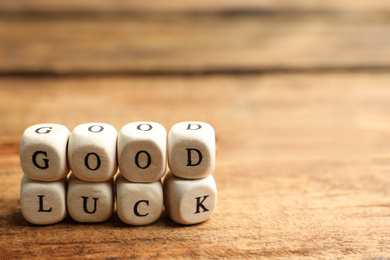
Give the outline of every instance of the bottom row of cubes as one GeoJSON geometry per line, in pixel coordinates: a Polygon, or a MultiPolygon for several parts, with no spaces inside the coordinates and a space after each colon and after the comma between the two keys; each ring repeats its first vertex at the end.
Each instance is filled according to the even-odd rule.
{"type": "Polygon", "coordinates": [[[24,218],[32,224],[43,225],[53,224],[62,221],[69,214],[76,222],[102,222],[108,220],[112,215],[115,209],[115,199],[114,194],[116,194],[116,203],[117,213],[122,222],[132,225],[146,225],[154,222],[161,216],[164,206],[167,214],[173,221],[182,224],[194,224],[202,222],[210,218],[216,206],[217,198],[217,188],[212,174],[203,179],[189,180],[176,177],[172,173],[168,173],[165,178],[163,184],[159,181],[151,183],[136,183],[128,181],[119,174],[115,180],[115,189],[113,179],[103,182],[90,182],[79,180],[71,174],[69,178],[51,182],[45,182],[33,180],[24,175],[22,179],[20,198],[21,210],[24,218]]]}

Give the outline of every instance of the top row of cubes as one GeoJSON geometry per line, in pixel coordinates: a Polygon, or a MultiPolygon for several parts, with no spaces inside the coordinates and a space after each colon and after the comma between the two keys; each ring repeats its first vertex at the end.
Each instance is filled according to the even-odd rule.
{"type": "MultiPolygon", "coordinates": [[[[39,124],[27,128],[23,134],[20,145],[20,161],[23,172],[31,179],[42,181],[54,181],[66,177],[70,169],[76,177],[84,181],[97,182],[105,181],[113,177],[117,171],[118,166],[123,177],[132,182],[155,182],[162,178],[166,170],[167,132],[162,125],[152,122],[136,122],[125,125],[118,133],[113,126],[103,123],[90,123],[79,125],[70,133],[65,126],[57,124],[39,124]]],[[[215,165],[215,135],[214,130],[209,124],[201,122],[181,122],[172,127],[168,136],[168,161],[171,172],[178,177],[189,179],[197,179],[206,177],[213,172],[215,165]]]]}

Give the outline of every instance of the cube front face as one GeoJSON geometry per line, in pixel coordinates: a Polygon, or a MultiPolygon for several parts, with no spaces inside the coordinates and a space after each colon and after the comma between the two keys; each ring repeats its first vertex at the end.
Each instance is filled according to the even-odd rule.
{"type": "Polygon", "coordinates": [[[67,147],[69,135],[69,131],[65,126],[57,124],[37,124],[26,129],[22,136],[20,144],[20,161],[23,172],[31,179],[43,181],[56,181],[65,177],[69,172],[69,168],[67,160],[67,147]]]}
{"type": "Polygon", "coordinates": [[[73,175],[71,175],[68,182],[68,186],[67,203],[69,215],[76,221],[81,222],[102,222],[108,220],[113,213],[114,207],[113,180],[111,179],[104,182],[95,183],[83,181],[78,179],[73,175]]]}
{"type": "Polygon", "coordinates": [[[76,127],[69,136],[68,156],[70,167],[75,176],[81,180],[95,182],[100,182],[108,180],[113,177],[117,170],[116,146],[117,140],[117,132],[115,128],[109,124],[99,123],[88,123],[76,127]]]}
{"type": "Polygon", "coordinates": [[[212,175],[202,179],[192,180],[187,180],[176,177],[172,173],[168,173],[164,181],[164,203],[166,211],[169,217],[174,221],[181,224],[194,224],[202,222],[210,218],[216,207],[217,199],[217,188],[214,179],[212,175]]]}
{"type": "Polygon", "coordinates": [[[165,128],[160,124],[152,122],[136,122],[125,125],[120,131],[118,135],[118,158],[120,171],[123,177],[132,182],[154,182],[160,180],[165,173],[166,167],[166,142],[167,134],[165,128]]]}
{"type": "Polygon", "coordinates": [[[169,168],[173,174],[179,177],[189,179],[197,179],[206,177],[213,172],[215,165],[215,133],[213,129],[209,124],[201,122],[182,122],[173,126],[170,131],[168,137],[168,156],[169,168]]]}
{"type": "Polygon", "coordinates": [[[66,198],[66,178],[57,181],[49,182],[39,181],[33,180],[24,175],[21,183],[20,200],[21,210],[24,217],[30,223],[38,225],[46,225],[58,223],[64,219],[67,215],[66,198]]]}
{"type": "Polygon", "coordinates": [[[217,195],[215,185],[204,185],[198,184],[200,185],[188,190],[185,194],[183,194],[179,203],[179,213],[184,223],[193,224],[202,222],[210,218],[216,206],[217,199],[217,195]]]}
{"type": "Polygon", "coordinates": [[[119,175],[116,180],[117,208],[119,218],[124,222],[131,225],[145,225],[153,223],[161,216],[163,208],[163,191],[161,182],[157,181],[152,183],[136,183],[130,182],[121,176],[119,175]]]}

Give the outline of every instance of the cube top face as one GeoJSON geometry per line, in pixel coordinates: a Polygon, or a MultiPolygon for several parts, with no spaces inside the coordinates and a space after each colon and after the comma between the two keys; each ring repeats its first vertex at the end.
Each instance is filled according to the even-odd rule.
{"type": "Polygon", "coordinates": [[[209,124],[201,122],[182,122],[173,126],[170,131],[168,137],[168,156],[169,168],[173,174],[179,177],[189,179],[197,179],[206,177],[213,172],[215,165],[215,133],[213,128],[209,124]]]}
{"type": "Polygon", "coordinates": [[[24,175],[21,182],[20,199],[21,210],[24,217],[30,223],[38,225],[48,225],[57,223],[63,220],[67,216],[66,199],[66,178],[57,181],[49,182],[45,182],[33,180],[24,175]]]}
{"type": "Polygon", "coordinates": [[[46,123],[48,124],[39,124],[28,127],[23,134],[20,143],[20,161],[23,172],[31,179],[42,181],[55,181],[64,178],[69,172],[69,168],[67,160],[67,145],[70,132],[65,126],[57,124],[46,123]]]}
{"type": "Polygon", "coordinates": [[[161,216],[163,208],[163,190],[161,181],[146,183],[137,183],[128,181],[119,174],[116,180],[117,206],[118,217],[124,222],[131,225],[145,225],[153,223],[161,216]]]}
{"type": "Polygon", "coordinates": [[[119,132],[118,137],[118,158],[120,171],[123,177],[132,182],[154,182],[160,180],[165,173],[166,167],[166,145],[167,133],[164,127],[158,123],[150,122],[136,122],[125,125],[119,132]]]}
{"type": "Polygon", "coordinates": [[[181,224],[195,224],[200,223],[210,218],[216,207],[217,199],[217,188],[214,179],[212,175],[202,179],[192,180],[188,180],[177,177],[170,173],[168,173],[164,181],[164,202],[167,213],[172,220],[181,224]]]}
{"type": "Polygon", "coordinates": [[[96,222],[102,222],[108,220],[113,213],[114,208],[113,179],[102,182],[89,182],[78,179],[72,174],[71,175],[68,182],[67,203],[69,215],[76,221],[81,222],[87,222],[91,223],[96,222]]]}
{"type": "Polygon", "coordinates": [[[99,182],[111,179],[117,170],[116,146],[117,140],[117,131],[113,126],[103,123],[90,123],[77,126],[70,135],[68,149],[68,157],[70,168],[76,177],[82,180],[94,182],[99,182]]]}

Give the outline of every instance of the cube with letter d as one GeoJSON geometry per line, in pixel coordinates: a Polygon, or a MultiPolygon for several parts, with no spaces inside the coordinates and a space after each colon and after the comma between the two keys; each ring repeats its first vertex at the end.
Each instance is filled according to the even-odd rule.
{"type": "Polygon", "coordinates": [[[175,176],[188,179],[195,179],[204,178],[211,174],[215,167],[215,133],[213,128],[209,124],[202,122],[182,122],[173,126],[170,131],[168,137],[168,161],[170,170],[175,176]]]}

